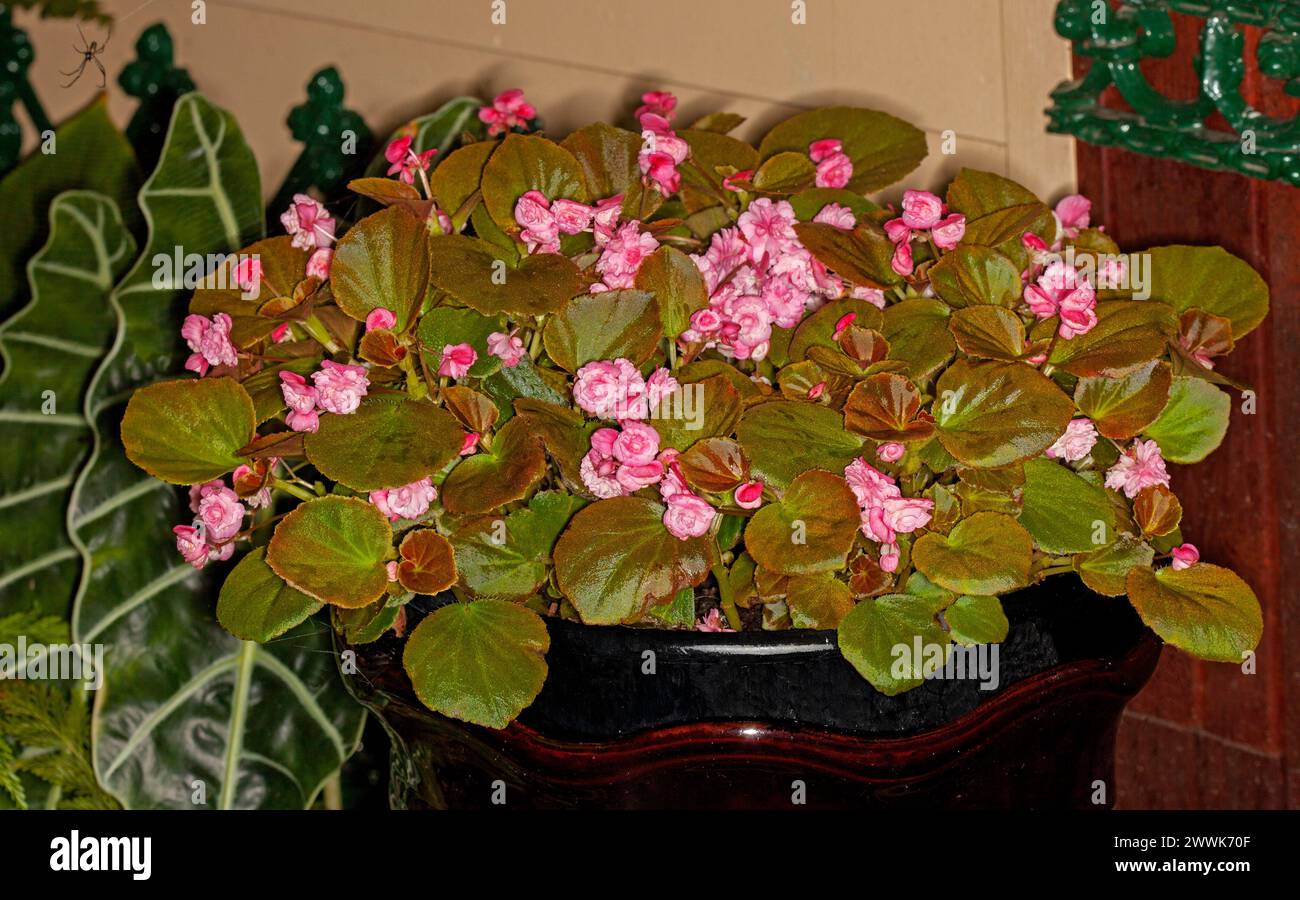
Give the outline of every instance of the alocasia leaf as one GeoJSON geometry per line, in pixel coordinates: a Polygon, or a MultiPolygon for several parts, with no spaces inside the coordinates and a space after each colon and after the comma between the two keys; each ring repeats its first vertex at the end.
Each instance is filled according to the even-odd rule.
{"type": "Polygon", "coordinates": [[[1084,479],[1057,461],[1040,458],[1027,461],[1024,465],[1025,484],[1023,490],[1020,523],[1033,537],[1039,548],[1053,555],[1084,552],[1109,544],[1117,537],[1114,514],[1105,489],[1084,479]]]}
{"type": "Polygon", "coordinates": [[[1009,623],[998,596],[976,596],[966,595],[959,598],[942,612],[954,642],[966,646],[990,643],[999,643],[1005,639],[1009,630],[1009,623]]]}
{"type": "Polygon", "coordinates": [[[860,524],[858,506],[854,495],[843,478],[825,471],[809,470],[792,481],[779,501],[766,504],[754,515],[745,531],[745,547],[758,565],[778,574],[801,575],[836,571],[844,567],[860,524]]]}
{"type": "Polygon", "coordinates": [[[247,554],[228,575],[221,588],[216,610],[217,621],[229,632],[242,641],[268,642],[301,623],[323,607],[320,602],[290,586],[267,565],[264,559],[265,548],[258,547],[247,554]]]}
{"type": "Polygon", "coordinates": [[[584,177],[582,167],[572,153],[555,143],[537,135],[523,135],[511,133],[505,137],[484,167],[481,184],[484,207],[498,227],[508,234],[520,230],[513,215],[516,203],[525,192],[537,190],[551,201],[563,198],[585,203],[591,200],[584,177]]]}
{"type": "Polygon", "coordinates": [[[992,512],[978,512],[958,523],[947,536],[931,533],[924,534],[913,547],[913,563],[930,581],[957,594],[996,595],[1026,586],[1032,560],[1033,538],[1012,516],[992,512]]]}
{"type": "Polygon", "coordinates": [[[411,484],[438,472],[457,456],[465,433],[451,414],[427,401],[389,395],[367,398],[353,414],[321,416],[319,431],[306,435],[305,446],[308,459],[325,477],[358,491],[369,491],[411,484]]]}
{"type": "Polygon", "coordinates": [[[129,400],[121,425],[121,440],[128,458],[151,475],[173,484],[190,485],[221,478],[243,462],[238,451],[253,439],[256,419],[253,402],[242,386],[231,378],[185,378],[160,382],[137,389],[129,400]]]}
{"type": "Polygon", "coordinates": [[[577,512],[554,547],[557,584],[587,624],[615,624],[636,619],[650,606],[669,600],[682,588],[700,585],[717,559],[713,540],[707,537],[678,540],[663,525],[664,506],[646,499],[632,496],[597,501],[577,512]]]}
{"type": "Polygon", "coordinates": [[[1269,286],[1252,266],[1220,247],[1203,247],[1175,245],[1150,249],[1146,254],[1150,260],[1149,279],[1152,299],[1168,304],[1180,312],[1194,308],[1231,320],[1233,340],[1238,340],[1258,326],[1267,314],[1269,306],[1269,286]]]}
{"type": "Polygon", "coordinates": [[[100,194],[71,190],[57,196],[50,208],[49,238],[28,264],[30,302],[0,327],[0,352],[4,367],[0,375],[0,422],[12,447],[39,448],[39,452],[11,452],[0,455],[0,608],[11,612],[36,608],[50,615],[66,616],[81,561],[66,532],[65,507],[75,473],[85,455],[91,426],[82,413],[83,394],[102,354],[106,352],[117,324],[107,300],[113,284],[134,258],[135,245],[112,201],[100,194]]]}
{"type": "Polygon", "coordinates": [[[831,107],[800,113],[780,123],[769,131],[760,144],[759,155],[765,160],[785,151],[808,155],[810,143],[829,138],[840,140],[853,165],[853,174],[846,188],[858,193],[868,194],[890,186],[912,172],[927,155],[925,135],[920,129],[895,117],[879,111],[846,107],[831,107]]]}
{"type": "Polygon", "coordinates": [[[1028,365],[998,362],[970,362],[959,358],[938,380],[933,411],[940,442],[957,459],[970,466],[997,467],[1035,456],[1053,444],[1064,432],[1074,412],[1074,404],[1056,384],[1028,365]]]}
{"type": "Polygon", "coordinates": [[[525,607],[498,600],[481,599],[465,603],[453,602],[434,611],[417,626],[406,642],[402,663],[420,700],[432,710],[451,717],[492,728],[502,729],[533,701],[541,689],[547,674],[545,654],[549,647],[549,634],[540,616],[525,607]]]}
{"type": "Polygon", "coordinates": [[[1232,400],[1228,394],[1214,385],[1201,379],[1185,376],[1174,377],[1167,404],[1154,421],[1143,429],[1145,436],[1156,440],[1165,459],[1177,463],[1193,463],[1201,461],[1221,443],[1228,427],[1232,400]]]}
{"type": "Polygon", "coordinates": [[[799,401],[773,400],[752,406],[744,412],[737,427],[737,437],[749,458],[754,476],[777,489],[784,489],[801,473],[814,468],[839,473],[862,451],[863,439],[845,430],[842,415],[829,408],[799,401]]]}
{"type": "Polygon", "coordinates": [[[493,439],[491,447],[462,459],[449,474],[443,484],[441,494],[444,507],[452,513],[486,513],[512,501],[522,499],[546,473],[546,458],[538,435],[533,432],[525,420],[516,418],[508,422],[493,439]]]}
{"type": "Polygon", "coordinates": [[[545,349],[550,359],[562,368],[574,373],[588,362],[623,357],[638,365],[650,357],[657,347],[663,335],[659,309],[654,295],[642,290],[615,290],[592,294],[580,294],[568,299],[547,322],[544,332],[545,349]]]}
{"type": "Polygon", "coordinates": [[[902,594],[888,594],[862,600],[839,622],[837,640],[840,651],[861,675],[883,694],[893,696],[920,685],[928,674],[945,660],[950,641],[935,617],[945,604],[933,598],[902,594]],[[919,638],[922,658],[914,658],[919,638]],[[931,661],[931,652],[938,658],[931,661]]]}
{"type": "Polygon", "coordinates": [[[226,253],[247,245],[261,233],[264,213],[255,162],[233,119],[196,94],[178,101],[159,165],[139,197],[151,229],[147,248],[111,297],[120,324],[117,339],[87,393],[85,408],[95,427],[95,448],[73,487],[68,527],[84,561],[72,618],[73,641],[106,644],[106,690],[96,695],[94,757],[99,781],[127,807],[193,808],[198,796],[211,808],[307,806],[358,744],[364,713],[342,688],[328,635],[308,622],[265,647],[236,640],[215,622],[212,585],[176,554],[171,527],[191,518],[174,489],[141,473],[124,455],[116,438],[127,389],[175,367],[184,350],[177,334],[187,294],[178,278],[155,288],[155,255],[226,253]]]}
{"type": "Polygon", "coordinates": [[[109,118],[107,96],[102,94],[56,129],[53,141],[54,152],[36,152],[0,179],[0,234],[5,235],[0,250],[0,318],[8,317],[29,294],[25,266],[46,239],[52,204],[59,193],[71,190],[93,191],[115,206],[128,231],[136,231],[140,217],[134,201],[141,177],[130,143],[109,118]]]}
{"type": "Polygon", "coordinates": [[[300,591],[323,602],[348,608],[365,606],[382,596],[388,582],[385,562],[391,551],[392,531],[387,518],[375,507],[361,499],[338,496],[327,496],[305,502],[296,507],[277,524],[266,554],[266,562],[275,573],[300,591]]]}
{"type": "Polygon", "coordinates": [[[330,270],[330,285],[338,306],[352,318],[363,322],[369,313],[378,308],[387,309],[396,315],[396,330],[404,329],[423,301],[429,278],[428,233],[424,223],[404,208],[394,206],[373,214],[355,224],[336,244],[330,270]]]}
{"type": "Polygon", "coordinates": [[[1164,641],[1202,658],[1226,662],[1241,663],[1244,653],[1258,646],[1263,630],[1262,614],[1257,598],[1247,583],[1230,570],[1205,563],[1199,563],[1180,571],[1170,566],[1154,571],[1146,567],[1135,567],[1129,571],[1126,584],[1128,597],[1141,617],[1164,641]]]}

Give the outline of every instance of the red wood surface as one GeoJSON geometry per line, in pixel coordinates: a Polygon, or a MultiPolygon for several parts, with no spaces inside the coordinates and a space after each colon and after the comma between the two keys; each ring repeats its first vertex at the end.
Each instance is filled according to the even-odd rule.
{"type": "MultiPolygon", "coordinates": [[[[1254,675],[1243,674],[1237,666],[1196,662],[1174,651],[1164,653],[1154,679],[1126,712],[1119,734],[1117,776],[1122,808],[1247,808],[1300,807],[1300,594],[1297,590],[1296,464],[1300,459],[1300,391],[1297,387],[1300,337],[1300,189],[1080,143],[1078,147],[1079,187],[1094,202],[1093,223],[1102,223],[1125,251],[1172,243],[1219,244],[1253,264],[1270,284],[1273,310],[1263,326],[1240,342],[1220,370],[1253,387],[1259,397],[1255,415],[1245,415],[1238,400],[1224,445],[1205,462],[1189,468],[1174,467],[1173,485],[1184,505],[1183,535],[1198,545],[1205,560],[1231,566],[1251,583],[1263,604],[1265,629],[1254,675]]],[[[1179,51],[1172,58],[1143,65],[1153,85],[1175,99],[1195,96],[1193,58],[1200,22],[1178,16],[1179,51]]],[[[1255,29],[1248,29],[1246,99],[1272,114],[1294,114],[1298,103],[1253,69],[1255,29]]],[[[1076,60],[1077,74],[1086,69],[1087,60],[1076,60]]],[[[1118,97],[1106,102],[1123,107],[1118,97]]]]}

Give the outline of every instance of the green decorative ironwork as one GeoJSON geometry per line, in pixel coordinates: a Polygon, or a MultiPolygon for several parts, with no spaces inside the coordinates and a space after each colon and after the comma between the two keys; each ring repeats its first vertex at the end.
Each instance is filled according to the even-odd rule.
{"type": "Polygon", "coordinates": [[[307,102],[293,108],[286,120],[294,138],[303,144],[303,149],[268,210],[268,218],[273,219],[290,203],[294,193],[306,193],[313,188],[322,198],[329,199],[338,196],[349,179],[361,173],[368,158],[373,138],[361,115],[343,107],[345,90],[341,77],[335,67],[328,67],[316,73],[307,84],[307,102]]]}
{"type": "Polygon", "coordinates": [[[1092,0],[1059,0],[1055,16],[1056,33],[1072,41],[1075,55],[1091,59],[1090,68],[1081,79],[1065,82],[1053,90],[1048,130],[1095,144],[1117,146],[1148,155],[1169,158],[1210,169],[1232,171],[1300,186],[1300,116],[1279,120],[1256,109],[1242,97],[1241,88],[1246,67],[1245,38],[1237,26],[1252,25],[1264,30],[1255,56],[1260,71],[1264,76],[1282,81],[1287,94],[1300,97],[1300,3],[1295,0],[1123,0],[1115,7],[1092,0]],[[1171,100],[1150,84],[1139,65],[1144,58],[1170,56],[1177,45],[1171,13],[1183,13],[1204,19],[1195,62],[1200,87],[1195,101],[1171,100]],[[1132,111],[1103,107],[1101,94],[1113,85],[1132,111]],[[1207,126],[1207,118],[1217,111],[1232,130],[1207,126]]]}
{"type": "Polygon", "coordinates": [[[21,126],[15,114],[16,104],[22,103],[31,122],[39,133],[53,129],[26,75],[34,58],[34,51],[25,31],[13,25],[11,8],[0,3],[0,176],[14,167],[20,159],[22,140],[21,126]]]}
{"type": "Polygon", "coordinates": [[[135,44],[137,59],[127,64],[117,80],[126,93],[139,99],[140,103],[126,129],[126,134],[145,170],[151,170],[158,160],[176,100],[195,89],[195,85],[187,70],[175,67],[173,40],[163,23],[157,23],[144,30],[135,44]]]}

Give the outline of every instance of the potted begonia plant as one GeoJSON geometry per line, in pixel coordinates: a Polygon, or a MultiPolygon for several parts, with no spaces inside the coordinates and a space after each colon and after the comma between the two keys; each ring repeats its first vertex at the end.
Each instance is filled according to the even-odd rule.
{"type": "Polygon", "coordinates": [[[672,94],[646,93],[633,131],[597,122],[558,141],[536,132],[536,111],[514,90],[480,112],[488,134],[438,158],[406,134],[387,146],[388,176],[353,181],[363,215],[346,228],[340,211],[300,194],[281,217],[286,234],[247,247],[194,293],[183,330],[192,375],[137,389],[120,430],[129,459],[155,477],[189,488],[194,521],[175,525],[178,551],[197,568],[242,552],[221,589],[217,617],[239,639],[268,642],[319,612],[338,632],[345,677],[395,737],[394,801],[403,805],[733,804],[945,802],[954,805],[1105,803],[1117,713],[1151,673],[1160,640],[1204,659],[1238,663],[1261,639],[1260,605],[1240,576],[1205,561],[1184,538],[1166,464],[1198,462],[1224,437],[1234,385],[1214,364],[1266,316],[1267,287],[1249,265],[1217,248],[1170,246],[1122,255],[1077,195],[1050,207],[1011,179],[966,168],[941,195],[906,189],[895,206],[868,199],[906,177],[927,154],[924,133],[887,113],[842,107],[803,112],[771,128],[757,147],[731,136],[741,117],[719,112],[679,126],[672,94]]]}

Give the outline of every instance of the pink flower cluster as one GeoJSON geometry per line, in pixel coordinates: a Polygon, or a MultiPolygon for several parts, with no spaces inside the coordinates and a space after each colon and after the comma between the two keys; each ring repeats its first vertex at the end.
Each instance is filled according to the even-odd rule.
{"type": "Polygon", "coordinates": [[[1158,485],[1168,486],[1170,479],[1157,441],[1138,439],[1122,453],[1117,462],[1106,472],[1105,487],[1124,493],[1127,498],[1132,499],[1145,488],[1158,485]]]}
{"type": "Polygon", "coordinates": [[[516,330],[508,333],[496,332],[489,334],[487,341],[487,348],[490,355],[500,359],[504,367],[513,368],[519,364],[525,352],[522,338],[517,335],[516,330]]]}
{"type": "Polygon", "coordinates": [[[438,368],[438,375],[457,379],[464,378],[477,359],[477,353],[469,343],[461,343],[454,345],[444,345],[438,368]]]}
{"type": "Polygon", "coordinates": [[[422,176],[429,169],[433,157],[438,152],[435,147],[417,154],[412,148],[414,135],[407,135],[398,138],[389,143],[385,150],[385,158],[390,164],[387,174],[390,176],[397,175],[402,182],[413,185],[417,172],[422,176]]]}
{"type": "Polygon", "coordinates": [[[1077,238],[1079,232],[1089,226],[1090,218],[1091,202],[1086,196],[1076,194],[1064,197],[1055,207],[1054,214],[1058,227],[1058,234],[1071,239],[1077,238]]]}
{"type": "Polygon", "coordinates": [[[622,204],[622,195],[616,195],[600,201],[594,206],[563,198],[552,201],[539,191],[530,189],[517,200],[514,210],[515,220],[522,230],[520,235],[529,253],[560,253],[560,234],[574,235],[594,230],[598,244],[603,244],[613,232],[622,204]]]}
{"type": "Polygon", "coordinates": [[[914,262],[911,241],[927,232],[935,246],[944,250],[953,250],[965,234],[966,218],[963,214],[949,213],[948,208],[938,196],[926,191],[906,190],[903,196],[901,215],[885,223],[884,228],[888,237],[896,245],[890,267],[898,274],[908,276],[914,272],[914,262]]]}
{"type": "Polygon", "coordinates": [[[646,380],[631,362],[623,358],[595,361],[581,367],[575,375],[573,397],[576,404],[587,413],[597,418],[618,420],[618,421],[647,419],[664,398],[678,389],[679,385],[666,368],[659,368],[646,380]]]}
{"type": "Polygon", "coordinates": [[[1186,569],[1199,562],[1200,556],[1198,548],[1190,543],[1184,543],[1172,549],[1171,554],[1173,570],[1178,571],[1186,569]]]}
{"type": "Polygon", "coordinates": [[[638,165],[646,185],[653,185],[666,197],[680,190],[681,178],[678,168],[688,157],[690,152],[688,144],[673,131],[669,118],[676,106],[676,98],[668,92],[651,92],[643,95],[644,105],[639,109],[637,117],[642,129],[641,134],[643,144],[638,156],[638,165]]]}
{"type": "Polygon", "coordinates": [[[393,328],[397,321],[395,313],[385,307],[377,307],[368,313],[364,321],[365,330],[367,333],[374,330],[388,330],[393,328]]]}
{"type": "Polygon", "coordinates": [[[616,229],[603,245],[603,251],[595,266],[603,280],[592,285],[590,291],[594,293],[612,289],[626,289],[634,286],[636,275],[644,261],[658,249],[659,243],[651,234],[642,231],[638,220],[631,220],[616,229]]]}
{"type": "Polygon", "coordinates": [[[400,487],[371,491],[368,496],[369,502],[392,521],[402,519],[417,520],[427,512],[432,502],[438,495],[431,478],[427,477],[419,481],[400,487]]]}
{"type": "MultiPolygon", "coordinates": [[[[685,344],[703,344],[704,348],[716,347],[726,357],[761,360],[768,352],[773,326],[791,328],[809,311],[842,294],[845,286],[801,245],[793,228],[797,217],[789,202],[758,198],[741,214],[736,227],[722,229],[713,235],[707,252],[692,257],[710,293],[709,305],[693,313],[690,326],[679,338],[685,344]]],[[[832,211],[838,221],[845,221],[842,212],[832,211]]],[[[876,303],[873,295],[860,295],[876,303]]]]}
{"type": "Polygon", "coordinates": [[[1049,263],[1034,283],[1026,285],[1023,296],[1031,311],[1039,320],[1059,316],[1058,336],[1067,340],[1090,331],[1097,323],[1095,290],[1082,273],[1062,260],[1056,259],[1049,263]]]}
{"type": "Polygon", "coordinates": [[[874,468],[859,457],[849,464],[844,471],[844,478],[853,492],[861,511],[861,530],[867,537],[881,544],[880,567],[887,572],[895,571],[899,563],[899,550],[895,542],[898,533],[910,533],[926,525],[931,520],[934,504],[930,499],[903,497],[894,479],[874,468]]]}
{"type": "Polygon", "coordinates": [[[198,570],[209,562],[229,559],[234,549],[232,540],[241,529],[246,509],[234,491],[219,480],[191,486],[189,494],[190,508],[196,517],[191,525],[178,525],[173,528],[177,549],[185,560],[198,570]]]}
{"type": "Polygon", "coordinates": [[[306,194],[295,194],[292,203],[281,215],[280,220],[288,235],[292,237],[292,246],[299,249],[313,251],[307,262],[306,276],[327,279],[334,252],[331,247],[335,239],[336,221],[323,204],[306,194]]]}
{"type": "Polygon", "coordinates": [[[656,429],[641,422],[629,420],[623,423],[620,430],[608,427],[599,429],[592,434],[590,448],[580,464],[580,473],[584,484],[591,493],[602,499],[626,495],[659,482],[664,472],[663,464],[658,460],[660,437],[656,429]]]}
{"type": "Polygon", "coordinates": [[[185,362],[184,369],[197,373],[201,377],[206,374],[211,366],[238,366],[237,351],[230,338],[233,321],[228,314],[219,311],[211,319],[195,314],[188,315],[182,324],[181,335],[193,352],[185,362]]]}
{"type": "Polygon", "coordinates": [[[1054,459],[1061,459],[1067,462],[1075,462],[1088,456],[1098,439],[1095,427],[1088,418],[1075,418],[1070,421],[1064,434],[1045,451],[1046,457],[1054,459]]]}
{"type": "Polygon", "coordinates": [[[341,414],[354,413],[362,398],[368,394],[369,382],[365,366],[340,364],[324,359],[321,369],[311,375],[312,385],[299,373],[283,370],[279,373],[282,395],[290,411],[286,417],[286,423],[293,431],[316,432],[319,426],[319,411],[341,414]]]}
{"type": "Polygon", "coordinates": [[[481,107],[478,112],[479,120],[488,125],[487,132],[489,136],[496,136],[517,128],[528,131],[530,121],[537,116],[535,107],[524,100],[524,92],[520,89],[510,89],[498,94],[491,105],[481,107]]]}
{"type": "Polygon", "coordinates": [[[663,518],[664,525],[671,534],[680,540],[703,536],[712,526],[717,514],[709,503],[689,489],[677,463],[677,451],[670,449],[661,452],[659,459],[665,469],[663,477],[659,483],[659,491],[666,508],[663,518]]]}
{"type": "Polygon", "coordinates": [[[849,156],[843,152],[842,141],[832,138],[814,141],[809,147],[809,156],[816,166],[815,185],[820,188],[845,188],[853,175],[853,163],[849,156]]]}

